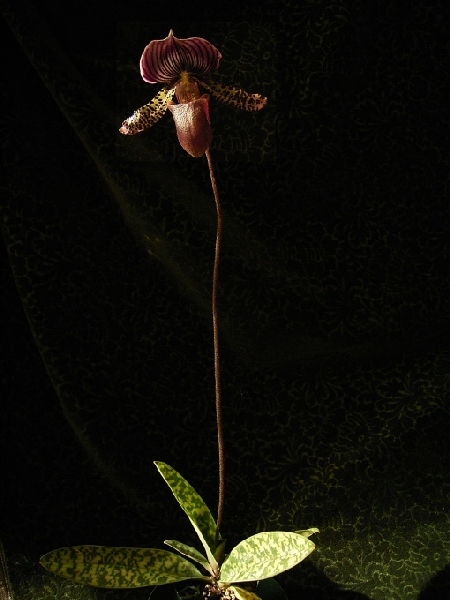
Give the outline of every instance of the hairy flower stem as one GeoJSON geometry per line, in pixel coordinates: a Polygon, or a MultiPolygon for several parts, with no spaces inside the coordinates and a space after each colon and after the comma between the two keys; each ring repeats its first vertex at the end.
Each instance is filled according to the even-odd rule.
{"type": "Polygon", "coordinates": [[[219,197],[217,182],[215,175],[210,150],[205,151],[208,163],[212,187],[216,204],[217,214],[217,229],[213,275],[212,292],[212,311],[214,350],[215,390],[218,445],[219,477],[219,488],[217,526],[220,531],[223,513],[225,485],[225,462],[224,441],[220,371],[219,332],[218,297],[219,271],[219,266],[222,236],[222,212],[219,197]]]}

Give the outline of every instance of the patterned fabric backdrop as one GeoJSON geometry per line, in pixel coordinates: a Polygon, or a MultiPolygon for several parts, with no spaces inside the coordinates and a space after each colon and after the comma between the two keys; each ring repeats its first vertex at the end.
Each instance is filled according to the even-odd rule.
{"type": "Polygon", "coordinates": [[[265,110],[249,114],[212,101],[213,153],[224,211],[224,243],[220,274],[220,307],[227,480],[223,534],[232,544],[258,531],[318,527],[317,549],[308,560],[278,579],[290,599],[421,600],[450,598],[450,427],[449,118],[449,11],[442,2],[351,2],[347,0],[261,0],[254,9],[246,2],[185,5],[121,2],[114,4],[2,0],[4,53],[2,133],[3,328],[0,539],[5,548],[14,593],[19,600],[149,598],[149,590],[118,592],[83,588],[49,575],[37,564],[40,555],[56,547],[81,544],[157,546],[170,537],[193,543],[193,531],[152,464],[164,460],[184,475],[214,510],[217,502],[217,462],[210,297],[216,218],[205,158],[191,159],[179,146],[170,114],[147,132],[131,138],[117,133],[122,121],[157,92],[139,76],[139,55],[150,40],[164,38],[172,27],[177,37],[202,36],[219,48],[223,56],[216,80],[269,96],[265,110]]]}

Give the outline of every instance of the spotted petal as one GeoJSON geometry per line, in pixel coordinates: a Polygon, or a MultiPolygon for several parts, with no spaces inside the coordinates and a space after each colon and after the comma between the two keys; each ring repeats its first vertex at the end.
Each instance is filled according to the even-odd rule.
{"type": "Polygon", "coordinates": [[[175,89],[167,89],[163,88],[149,103],[141,107],[134,112],[132,116],[125,120],[119,130],[123,135],[133,135],[150,128],[165,114],[168,105],[175,93],[175,89]]]}
{"type": "Polygon", "coordinates": [[[208,73],[218,68],[220,60],[222,56],[218,49],[205,39],[198,37],[183,39],[176,38],[171,30],[165,39],[151,41],[144,49],[140,62],[140,71],[145,82],[152,83],[162,82],[167,83],[179,78],[183,71],[200,76],[208,73]]]}
{"type": "Polygon", "coordinates": [[[238,108],[248,111],[254,111],[262,109],[267,104],[267,98],[262,96],[259,94],[251,94],[239,88],[209,81],[201,81],[200,83],[202,87],[209,91],[215,98],[222,102],[233,105],[238,108]]]}

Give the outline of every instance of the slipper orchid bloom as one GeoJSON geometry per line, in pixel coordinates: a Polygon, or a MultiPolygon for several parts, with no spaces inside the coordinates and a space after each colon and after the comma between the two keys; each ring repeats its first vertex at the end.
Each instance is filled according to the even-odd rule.
{"type": "Polygon", "coordinates": [[[205,39],[197,37],[182,39],[175,38],[171,29],[166,39],[152,41],[145,47],[140,62],[141,77],[148,83],[163,83],[164,86],[149,103],[136,110],[129,118],[124,121],[119,131],[126,135],[133,135],[152,127],[165,113],[168,108],[173,116],[179,141],[182,147],[193,157],[201,157],[209,149],[212,138],[209,107],[209,95],[200,91],[204,89],[217,99],[247,111],[259,110],[265,106],[267,99],[258,94],[250,94],[241,89],[212,82],[204,76],[217,69],[222,56],[218,49],[205,39]]]}

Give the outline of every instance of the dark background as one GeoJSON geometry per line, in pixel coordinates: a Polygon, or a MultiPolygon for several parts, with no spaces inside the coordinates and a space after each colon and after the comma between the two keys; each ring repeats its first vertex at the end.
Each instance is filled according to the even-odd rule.
{"type": "Polygon", "coordinates": [[[149,590],[123,592],[83,589],[48,575],[38,566],[39,555],[59,546],[82,544],[157,546],[170,537],[193,543],[193,531],[152,464],[155,459],[168,462],[191,482],[215,512],[217,497],[217,464],[210,294],[216,218],[205,158],[192,160],[179,146],[170,114],[136,139],[119,135],[120,122],[157,92],[139,77],[138,61],[145,44],[174,30],[176,37],[204,36],[224,54],[216,79],[268,96],[268,107],[255,115],[212,101],[213,147],[225,219],[220,287],[223,384],[227,458],[227,484],[223,534],[232,544],[258,531],[319,527],[316,553],[280,580],[291,599],[429,600],[449,597],[450,382],[449,175],[449,16],[443,2],[264,1],[253,7],[246,3],[172,4],[2,1],[3,83],[2,142],[2,295],[0,539],[4,545],[16,598],[148,598],[149,590]]]}

